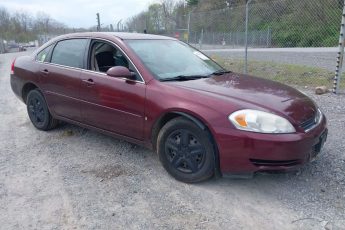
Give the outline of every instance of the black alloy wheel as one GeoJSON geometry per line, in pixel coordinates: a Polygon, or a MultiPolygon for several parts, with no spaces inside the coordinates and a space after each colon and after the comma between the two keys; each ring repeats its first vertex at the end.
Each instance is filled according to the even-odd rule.
{"type": "Polygon", "coordinates": [[[165,153],[167,158],[172,166],[177,170],[183,173],[195,173],[201,169],[205,161],[205,155],[206,153],[205,148],[199,141],[192,133],[185,129],[180,129],[171,133],[167,139],[165,143],[165,153]]]}
{"type": "Polygon", "coordinates": [[[46,118],[46,112],[43,107],[43,103],[40,99],[39,97],[31,97],[28,101],[29,115],[30,117],[36,125],[40,126],[45,122],[46,118]]]}
{"type": "Polygon", "coordinates": [[[215,152],[214,145],[210,137],[210,133],[206,130],[203,130],[193,122],[183,117],[179,117],[170,121],[161,129],[157,139],[157,151],[160,159],[164,167],[175,179],[189,183],[193,183],[206,180],[213,176],[215,168],[215,152]]]}
{"type": "Polygon", "coordinates": [[[49,130],[56,127],[58,123],[58,121],[51,116],[44,98],[42,94],[39,90],[35,89],[35,90],[30,91],[27,97],[26,106],[27,104],[27,111],[30,119],[32,123],[37,129],[42,130],[49,130]]]}

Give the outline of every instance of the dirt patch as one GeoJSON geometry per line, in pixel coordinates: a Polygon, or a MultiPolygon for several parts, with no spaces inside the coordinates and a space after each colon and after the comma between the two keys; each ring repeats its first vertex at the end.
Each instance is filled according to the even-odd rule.
{"type": "Polygon", "coordinates": [[[130,175],[130,171],[129,173],[127,169],[126,171],[122,166],[118,165],[107,165],[102,167],[90,170],[83,170],[80,172],[91,174],[98,178],[101,178],[101,181],[105,180],[109,180],[120,176],[127,175],[127,176],[130,175]]]}
{"type": "Polygon", "coordinates": [[[74,135],[74,132],[71,130],[65,130],[61,133],[61,137],[69,137],[74,135]]]}
{"type": "Polygon", "coordinates": [[[58,129],[61,129],[60,137],[70,137],[75,136],[79,137],[85,135],[88,131],[88,129],[83,128],[79,128],[79,127],[67,124],[61,124],[59,128],[58,126],[58,129]]]}

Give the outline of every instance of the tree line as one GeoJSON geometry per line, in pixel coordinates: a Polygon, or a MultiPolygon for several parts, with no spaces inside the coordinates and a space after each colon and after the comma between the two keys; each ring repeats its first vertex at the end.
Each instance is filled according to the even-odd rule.
{"type": "MultiPolygon", "coordinates": [[[[254,31],[270,31],[272,34],[272,46],[279,47],[292,47],[301,46],[305,47],[318,46],[336,46],[337,44],[343,6],[343,0],[253,0],[250,5],[249,16],[249,30],[254,31]]],[[[160,2],[152,4],[144,11],[132,17],[127,20],[127,27],[129,31],[143,32],[145,29],[148,33],[172,35],[177,32],[186,31],[190,26],[190,32],[195,34],[203,32],[214,33],[222,33],[227,34],[245,31],[245,8],[246,0],[191,0],[181,1],[161,0],[160,2]]]]}
{"type": "Polygon", "coordinates": [[[160,2],[149,5],[148,9],[132,17],[127,20],[127,27],[129,31],[141,32],[145,30],[151,33],[167,33],[171,32],[176,29],[186,29],[187,27],[189,12],[194,11],[196,12],[201,11],[209,10],[222,9],[228,7],[233,7],[237,5],[243,4],[244,0],[176,0],[178,1],[170,0],[160,0],[160,2]]]}
{"type": "Polygon", "coordinates": [[[32,41],[37,39],[37,35],[50,34],[59,34],[68,33],[74,30],[50,17],[49,15],[43,12],[39,12],[34,16],[28,12],[22,11],[18,11],[11,14],[5,7],[0,7],[0,39],[9,40],[14,40],[17,42],[27,42],[32,41]]]}

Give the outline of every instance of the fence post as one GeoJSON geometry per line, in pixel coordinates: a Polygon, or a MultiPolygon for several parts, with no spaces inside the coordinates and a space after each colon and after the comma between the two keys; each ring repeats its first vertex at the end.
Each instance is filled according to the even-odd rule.
{"type": "Polygon", "coordinates": [[[339,92],[340,79],[342,74],[343,62],[344,54],[345,36],[345,0],[344,2],[341,26],[339,40],[339,49],[337,57],[337,63],[334,80],[333,93],[338,94],[339,92]]]}
{"type": "Polygon", "coordinates": [[[245,31],[245,58],[244,73],[247,74],[248,70],[248,30],[249,14],[249,4],[250,4],[252,0],[247,0],[246,5],[246,14],[245,31]]]}
{"type": "Polygon", "coordinates": [[[266,42],[266,48],[269,48],[270,46],[271,40],[270,36],[271,38],[270,33],[271,35],[271,30],[269,26],[268,28],[266,42]]]}
{"type": "Polygon", "coordinates": [[[199,42],[199,46],[200,48],[198,49],[202,49],[203,39],[204,34],[204,30],[202,28],[201,35],[199,42]]]}
{"type": "Polygon", "coordinates": [[[187,28],[188,32],[187,43],[189,44],[190,31],[190,27],[191,15],[191,11],[189,11],[188,16],[188,23],[187,28]]]}

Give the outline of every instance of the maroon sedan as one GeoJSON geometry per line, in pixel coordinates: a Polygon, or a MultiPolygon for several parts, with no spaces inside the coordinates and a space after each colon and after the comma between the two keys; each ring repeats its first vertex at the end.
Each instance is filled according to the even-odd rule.
{"type": "Polygon", "coordinates": [[[82,33],[60,36],[50,41],[30,56],[17,58],[12,64],[11,85],[14,92],[27,106],[29,117],[35,127],[41,130],[48,130],[57,126],[59,120],[89,128],[157,150],[160,160],[167,171],[176,179],[186,182],[199,182],[220,173],[251,173],[263,171],[284,171],[294,169],[313,159],[320,151],[327,137],[326,119],[316,104],[304,94],[288,86],[275,82],[231,72],[224,69],[201,52],[173,38],[143,34],[117,33],[82,33]]]}

